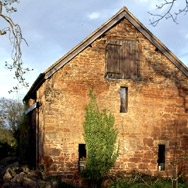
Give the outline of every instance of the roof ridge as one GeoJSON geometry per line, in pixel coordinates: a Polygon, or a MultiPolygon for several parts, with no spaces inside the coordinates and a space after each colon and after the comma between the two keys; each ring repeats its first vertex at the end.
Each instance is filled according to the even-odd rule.
{"type": "MultiPolygon", "coordinates": [[[[40,84],[44,83],[42,82],[50,77],[72,59],[91,44],[93,42],[100,37],[107,31],[120,21],[120,20],[124,18],[126,19],[140,32],[157,48],[181,71],[184,75],[188,77],[188,67],[179,59],[155,36],[130,12],[128,11],[127,7],[124,6],[113,16],[87,37],[58,60],[54,63],[47,69],[46,69],[42,75],[41,80],[44,80],[40,82],[40,84]]],[[[28,92],[26,96],[28,97],[31,94],[39,87],[37,83],[36,84],[36,80],[28,92]],[[37,88],[35,85],[37,84],[37,88]]],[[[40,80],[36,79],[38,80],[37,82],[40,81],[40,80]]]]}
{"type": "Polygon", "coordinates": [[[127,12],[127,11],[129,12],[127,8],[124,6],[119,10],[119,11],[108,20],[98,28],[95,30],[88,36],[84,39],[78,44],[69,51],[67,53],[54,63],[48,68],[43,72],[46,73],[52,68],[61,62],[61,60],[62,60],[69,55],[76,49],[89,39],[89,38],[95,34],[100,30],[112,20],[120,14],[125,11],[127,12]]]}

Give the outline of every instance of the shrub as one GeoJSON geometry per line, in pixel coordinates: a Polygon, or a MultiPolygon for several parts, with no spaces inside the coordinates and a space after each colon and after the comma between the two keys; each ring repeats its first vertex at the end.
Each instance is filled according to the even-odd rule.
{"type": "Polygon", "coordinates": [[[117,133],[118,135],[117,130],[113,128],[115,119],[114,118],[111,114],[107,114],[106,110],[105,109],[101,111],[100,111],[96,101],[96,96],[94,95],[92,90],[90,90],[90,102],[86,106],[85,111],[86,109],[85,120],[83,124],[84,130],[84,137],[86,145],[87,154],[86,163],[86,167],[85,171],[82,172],[82,177],[83,177],[92,185],[90,186],[99,187],[103,179],[108,173],[111,168],[114,164],[118,156],[119,151],[119,147],[117,150],[115,145],[116,143],[117,133]]]}

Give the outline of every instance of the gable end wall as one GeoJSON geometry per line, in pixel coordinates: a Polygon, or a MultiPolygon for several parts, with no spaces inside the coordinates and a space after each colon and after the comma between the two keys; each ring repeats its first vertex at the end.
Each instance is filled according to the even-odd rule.
{"type": "MultiPolygon", "coordinates": [[[[111,173],[124,172],[135,170],[153,175],[161,175],[166,176],[172,173],[172,166],[170,163],[175,159],[179,159],[179,155],[184,155],[184,152],[188,152],[188,117],[188,79],[180,70],[163,55],[140,33],[127,20],[123,19],[100,38],[95,41],[83,51],[57,72],[44,82],[37,92],[37,101],[42,104],[39,109],[39,161],[45,165],[45,170],[51,175],[62,175],[63,179],[74,184],[81,184],[78,168],[78,144],[84,143],[83,136],[83,128],[82,124],[84,120],[85,110],[85,105],[89,100],[88,94],[90,86],[93,86],[97,97],[98,104],[101,109],[105,108],[115,116],[115,127],[119,129],[118,139],[120,142],[120,155],[111,173]],[[136,39],[139,43],[139,71],[140,79],[136,80],[113,80],[105,78],[106,69],[105,52],[108,39],[136,39]],[[157,163],[158,153],[158,144],[165,144],[166,148],[166,168],[165,172],[159,172],[157,163]],[[120,86],[128,87],[128,113],[120,113],[120,86]]],[[[185,162],[179,163],[179,170],[185,169],[185,162]]]]}

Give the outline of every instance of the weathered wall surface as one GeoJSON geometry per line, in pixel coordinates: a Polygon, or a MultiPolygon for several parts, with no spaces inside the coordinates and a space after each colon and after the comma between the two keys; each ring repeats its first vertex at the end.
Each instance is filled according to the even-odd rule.
{"type": "MultiPolygon", "coordinates": [[[[184,155],[184,151],[188,152],[188,87],[188,79],[160,52],[140,33],[127,21],[124,19],[109,31],[102,37],[94,42],[49,79],[41,86],[37,92],[37,100],[43,104],[39,109],[39,137],[40,141],[39,146],[40,162],[45,164],[46,171],[50,174],[61,174],[64,179],[75,183],[79,183],[78,160],[78,144],[84,143],[83,136],[83,123],[85,112],[85,105],[89,100],[88,94],[90,86],[94,86],[98,103],[101,109],[105,108],[113,113],[115,117],[115,127],[119,129],[118,139],[120,142],[120,155],[113,171],[125,171],[136,170],[154,175],[156,174],[167,175],[171,173],[172,167],[171,162],[180,155],[184,155]],[[139,42],[139,69],[140,79],[136,81],[130,80],[110,80],[105,78],[106,67],[105,62],[105,50],[108,38],[124,39],[137,39],[139,42]],[[165,144],[166,150],[166,170],[162,172],[158,172],[158,166],[157,162],[158,156],[158,144],[165,144]],[[128,87],[128,113],[120,113],[120,86],[128,87]]],[[[182,162],[179,162],[179,170],[184,167],[182,162]]]]}

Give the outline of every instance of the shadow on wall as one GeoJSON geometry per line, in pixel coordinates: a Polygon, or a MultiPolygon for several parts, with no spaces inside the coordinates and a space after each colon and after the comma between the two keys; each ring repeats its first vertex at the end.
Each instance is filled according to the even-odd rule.
{"type": "MultiPolygon", "coordinates": [[[[176,177],[185,176],[188,172],[188,166],[187,162],[188,158],[188,144],[187,146],[188,140],[188,133],[187,120],[185,119],[186,115],[184,113],[184,117],[179,114],[177,114],[177,118],[175,119],[173,125],[171,121],[170,123],[169,121],[169,125],[166,125],[166,129],[169,134],[168,138],[170,138],[169,141],[169,147],[172,151],[171,150],[172,159],[170,162],[170,171],[172,172],[171,176],[176,177]],[[173,138],[170,137],[173,135],[173,138]]],[[[151,83],[160,84],[165,84],[169,80],[174,83],[178,91],[178,95],[182,100],[183,102],[182,107],[187,115],[188,117],[188,86],[185,82],[186,80],[184,75],[182,76],[180,71],[171,69],[164,63],[156,61],[154,62],[149,61],[150,65],[155,73],[162,78],[160,81],[151,79],[149,80],[151,83]]],[[[161,137],[165,137],[166,135],[162,133],[161,137]]]]}
{"type": "Polygon", "coordinates": [[[180,75],[183,74],[180,70],[170,69],[171,68],[164,63],[163,62],[159,62],[159,60],[153,61],[146,59],[146,61],[155,73],[159,76],[160,80],[154,77],[147,75],[149,77],[144,78],[141,77],[141,81],[143,81],[146,83],[144,84],[153,83],[158,85],[167,83],[166,84],[167,89],[168,87],[169,86],[170,89],[170,86],[171,85],[168,85],[168,79],[169,80],[174,83],[178,91],[179,98],[180,97],[181,97],[183,101],[183,106],[185,113],[188,113],[188,85],[184,82],[186,81],[185,77],[187,76],[183,75],[184,76],[180,75]]]}

